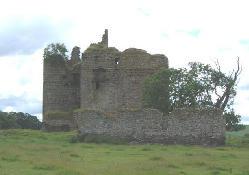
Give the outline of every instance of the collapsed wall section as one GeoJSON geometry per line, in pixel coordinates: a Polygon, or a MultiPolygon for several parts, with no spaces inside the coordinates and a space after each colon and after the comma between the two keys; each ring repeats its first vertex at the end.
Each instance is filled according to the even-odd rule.
{"type": "Polygon", "coordinates": [[[225,145],[225,120],[220,111],[212,110],[179,109],[173,112],[168,116],[164,116],[156,110],[152,109],[130,110],[124,110],[120,111],[113,116],[111,116],[102,111],[96,110],[83,109],[73,113],[77,123],[79,136],[83,136],[89,134],[120,137],[131,142],[146,143],[175,144],[198,145],[225,145]]]}

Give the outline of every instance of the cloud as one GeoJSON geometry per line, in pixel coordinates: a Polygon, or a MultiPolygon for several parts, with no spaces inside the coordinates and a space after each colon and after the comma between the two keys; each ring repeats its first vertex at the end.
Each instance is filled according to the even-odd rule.
{"type": "Polygon", "coordinates": [[[1,79],[0,94],[0,98],[6,98],[12,95],[15,96],[20,96],[25,93],[26,94],[31,98],[42,99],[42,64],[42,49],[40,49],[33,54],[28,56],[14,56],[2,57],[0,60],[0,71],[1,79]]]}
{"type": "Polygon", "coordinates": [[[41,113],[42,105],[42,104],[41,100],[35,99],[29,99],[26,94],[24,94],[22,95],[17,97],[12,95],[6,98],[4,98],[0,99],[0,110],[9,112],[12,111],[19,112],[23,112],[33,114],[41,113]]]}
{"type": "Polygon", "coordinates": [[[162,36],[166,38],[168,38],[169,37],[167,33],[166,32],[162,32],[162,36]]]}
{"type": "Polygon", "coordinates": [[[1,37],[0,46],[0,56],[5,56],[21,54],[22,55],[29,55],[34,53],[38,49],[42,47],[49,42],[53,42],[59,40],[62,35],[66,33],[70,27],[70,23],[66,22],[56,22],[51,19],[44,17],[33,18],[21,17],[12,17],[9,19],[5,20],[5,22],[0,23],[0,39],[1,37]]]}
{"type": "Polygon", "coordinates": [[[245,40],[239,40],[239,43],[245,45],[249,44],[249,39],[245,40]]]}
{"type": "Polygon", "coordinates": [[[249,90],[249,83],[247,84],[245,84],[239,87],[239,90],[249,90]]]}
{"type": "Polygon", "coordinates": [[[195,36],[193,37],[198,37],[199,33],[200,33],[200,29],[196,29],[194,30],[186,32],[190,35],[195,36]]]}
{"type": "Polygon", "coordinates": [[[244,117],[242,118],[240,123],[244,124],[249,125],[249,117],[244,117]]]}
{"type": "Polygon", "coordinates": [[[32,114],[40,114],[42,110],[42,49],[35,51],[35,54],[24,56],[25,55],[20,55],[4,57],[0,58],[0,72],[1,76],[0,97],[0,110],[9,112],[12,111],[20,112],[24,112],[32,114]]]}
{"type": "Polygon", "coordinates": [[[143,14],[145,16],[150,16],[150,14],[147,10],[140,8],[136,9],[140,12],[139,13],[143,14]]]}

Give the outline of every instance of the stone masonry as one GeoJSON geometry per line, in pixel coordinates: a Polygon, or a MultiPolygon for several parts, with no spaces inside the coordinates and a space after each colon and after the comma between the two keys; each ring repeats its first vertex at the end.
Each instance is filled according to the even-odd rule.
{"type": "Polygon", "coordinates": [[[123,52],[119,52],[118,50],[111,48],[105,48],[101,49],[95,49],[90,52],[84,53],[82,60],[81,71],[81,86],[80,90],[81,98],[81,108],[88,108],[99,109],[111,113],[116,111],[121,108],[141,108],[141,101],[143,81],[145,77],[151,75],[163,67],[168,67],[168,59],[163,55],[149,55],[146,51],[132,48],[128,49],[123,52]]]}
{"type": "Polygon", "coordinates": [[[80,110],[74,113],[79,132],[79,136],[83,136],[89,134],[120,137],[130,142],[141,143],[179,144],[192,145],[223,145],[225,142],[225,119],[222,117],[221,112],[213,110],[180,109],[177,110],[166,116],[154,109],[140,109],[126,110],[128,109],[121,110],[115,115],[111,116],[100,111],[87,109],[85,110],[80,110]]]}

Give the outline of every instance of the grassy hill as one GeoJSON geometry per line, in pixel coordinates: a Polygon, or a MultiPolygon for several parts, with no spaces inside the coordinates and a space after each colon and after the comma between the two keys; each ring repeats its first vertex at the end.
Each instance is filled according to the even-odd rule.
{"type": "Polygon", "coordinates": [[[246,134],[249,134],[249,124],[248,126],[247,124],[246,129],[240,131],[232,132],[227,132],[226,135],[229,136],[237,136],[242,137],[246,134]]]}
{"type": "Polygon", "coordinates": [[[79,143],[73,144],[69,142],[71,137],[77,134],[76,132],[60,133],[46,133],[41,131],[21,130],[2,130],[0,133],[0,175],[176,175],[227,175],[231,174],[238,175],[249,175],[249,137],[238,137],[228,136],[227,141],[227,146],[221,147],[180,146],[178,145],[165,146],[157,145],[121,145],[101,144],[79,143]]]}

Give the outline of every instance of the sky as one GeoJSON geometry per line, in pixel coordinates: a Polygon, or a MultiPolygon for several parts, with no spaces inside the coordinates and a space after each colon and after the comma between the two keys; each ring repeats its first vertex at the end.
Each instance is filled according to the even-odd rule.
{"type": "Polygon", "coordinates": [[[104,29],[109,29],[109,46],[115,47],[121,51],[133,47],[143,49],[152,54],[165,54],[169,59],[169,65],[174,68],[187,67],[188,62],[197,61],[214,65],[215,61],[219,60],[223,72],[230,73],[235,67],[238,56],[243,69],[238,84],[234,107],[236,112],[242,116],[242,123],[249,123],[249,54],[249,28],[248,19],[249,13],[248,6],[249,2],[241,0],[210,0],[206,1],[198,0],[173,0],[127,0],[123,1],[115,0],[78,0],[65,1],[61,0],[21,0],[9,0],[1,2],[0,11],[0,110],[5,111],[19,111],[37,115],[41,120],[42,102],[42,87],[43,49],[50,43],[63,42],[71,53],[73,46],[79,46],[82,52],[92,43],[100,42],[104,29]]]}

